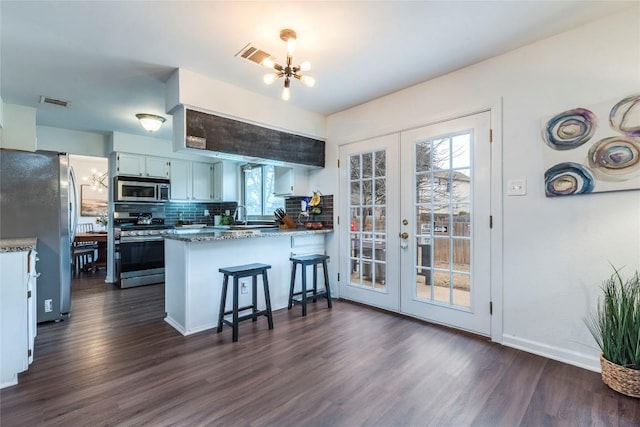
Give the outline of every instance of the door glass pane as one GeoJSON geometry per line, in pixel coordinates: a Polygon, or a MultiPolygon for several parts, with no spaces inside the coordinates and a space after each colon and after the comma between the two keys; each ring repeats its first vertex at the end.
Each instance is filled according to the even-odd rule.
{"type": "Polygon", "coordinates": [[[452,276],[453,281],[452,298],[452,303],[459,306],[470,307],[470,274],[459,274],[453,273],[452,276]]]}
{"type": "Polygon", "coordinates": [[[360,205],[361,203],[360,182],[358,181],[353,181],[355,182],[351,182],[351,205],[360,205]]]}
{"type": "Polygon", "coordinates": [[[452,167],[457,169],[460,168],[467,168],[467,169],[471,167],[471,155],[470,136],[469,132],[464,134],[455,136],[452,139],[452,167]]]}
{"type": "Polygon", "coordinates": [[[369,179],[365,179],[367,180],[362,180],[361,184],[362,188],[362,204],[369,206],[373,204],[374,200],[373,184],[373,180],[369,179]]]}
{"type": "Polygon", "coordinates": [[[432,145],[430,140],[425,142],[420,142],[416,143],[415,147],[415,151],[416,173],[422,173],[429,172],[431,168],[431,163],[432,145]]]}
{"type": "Polygon", "coordinates": [[[383,151],[379,151],[375,153],[375,176],[377,177],[381,177],[386,175],[386,153],[383,151]]]}
{"type": "Polygon", "coordinates": [[[464,133],[459,135],[443,136],[427,141],[422,141],[415,144],[416,220],[416,298],[466,307],[470,307],[471,261],[470,257],[471,239],[471,196],[472,180],[471,157],[471,133],[464,133]]]}
{"type": "Polygon", "coordinates": [[[376,289],[383,290],[385,289],[385,283],[386,271],[385,273],[386,263],[377,262],[375,264],[374,262],[375,268],[375,277],[374,286],[376,289]]]}
{"type": "Polygon", "coordinates": [[[371,178],[373,175],[373,153],[366,153],[362,155],[362,178],[371,178]]]}
{"type": "Polygon", "coordinates": [[[454,202],[469,202],[470,200],[471,189],[470,182],[471,182],[469,169],[462,169],[464,170],[455,171],[453,172],[451,181],[452,191],[452,198],[454,202]]]}
{"type": "Polygon", "coordinates": [[[386,290],[386,234],[387,230],[386,217],[386,151],[378,151],[350,156],[349,167],[350,184],[349,207],[351,214],[350,234],[351,248],[350,258],[351,266],[351,285],[359,286],[379,290],[386,290]]]}
{"type": "Polygon", "coordinates": [[[453,239],[453,269],[459,272],[470,272],[470,240],[466,239],[453,239]]]}
{"type": "Polygon", "coordinates": [[[450,140],[449,138],[442,138],[433,140],[431,150],[433,151],[432,160],[432,167],[434,171],[448,171],[451,167],[450,140]]]}
{"type": "Polygon", "coordinates": [[[446,270],[439,270],[435,269],[434,272],[434,281],[432,289],[433,296],[433,300],[444,303],[450,303],[450,271],[446,270]]]}
{"type": "Polygon", "coordinates": [[[374,226],[374,230],[378,232],[386,233],[386,221],[385,208],[376,207],[375,209],[374,207],[374,219],[375,217],[374,226]]]}
{"type": "Polygon", "coordinates": [[[382,179],[376,179],[374,183],[375,185],[375,197],[374,204],[379,205],[384,205],[386,202],[386,190],[385,185],[386,181],[383,177],[382,179]]]}
{"type": "Polygon", "coordinates": [[[354,156],[350,156],[350,179],[352,180],[356,180],[360,178],[361,176],[361,160],[359,155],[352,155],[354,156]]]}

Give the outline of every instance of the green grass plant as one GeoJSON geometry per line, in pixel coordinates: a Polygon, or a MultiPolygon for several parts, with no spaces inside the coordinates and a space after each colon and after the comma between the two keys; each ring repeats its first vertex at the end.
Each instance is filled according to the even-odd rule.
{"type": "Polygon", "coordinates": [[[619,269],[614,269],[614,273],[602,283],[603,296],[599,299],[597,309],[585,318],[585,323],[602,351],[604,358],[615,364],[629,368],[640,370],[640,275],[637,270],[628,280],[623,278],[619,269]]]}

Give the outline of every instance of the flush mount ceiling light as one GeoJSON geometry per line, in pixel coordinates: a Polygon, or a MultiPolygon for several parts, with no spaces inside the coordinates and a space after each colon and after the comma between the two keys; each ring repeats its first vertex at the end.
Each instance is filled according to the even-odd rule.
{"type": "Polygon", "coordinates": [[[270,84],[279,78],[284,77],[284,87],[281,96],[284,101],[289,100],[290,96],[290,82],[292,77],[301,81],[309,87],[313,87],[315,83],[315,78],[300,74],[301,71],[308,71],[311,67],[310,62],[306,61],[297,66],[292,66],[292,56],[295,49],[296,41],[296,31],[289,29],[284,29],[280,31],[280,38],[287,43],[287,52],[286,63],[284,66],[274,62],[270,57],[264,58],[261,63],[265,67],[274,69],[276,72],[265,75],[263,79],[266,84],[270,84]]]}
{"type": "Polygon", "coordinates": [[[163,117],[151,114],[136,114],[136,116],[140,121],[141,124],[144,129],[150,132],[154,132],[158,130],[165,121],[166,119],[163,117]]]}

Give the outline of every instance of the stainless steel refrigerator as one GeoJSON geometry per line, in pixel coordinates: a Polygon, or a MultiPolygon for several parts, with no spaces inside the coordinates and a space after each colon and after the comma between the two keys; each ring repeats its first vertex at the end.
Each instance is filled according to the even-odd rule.
{"type": "Polygon", "coordinates": [[[70,202],[69,167],[68,156],[63,153],[44,151],[29,152],[13,150],[0,149],[0,238],[12,238],[37,237],[37,260],[36,269],[38,273],[36,298],[38,322],[61,320],[69,316],[71,305],[71,278],[70,211],[74,208],[70,202]]]}

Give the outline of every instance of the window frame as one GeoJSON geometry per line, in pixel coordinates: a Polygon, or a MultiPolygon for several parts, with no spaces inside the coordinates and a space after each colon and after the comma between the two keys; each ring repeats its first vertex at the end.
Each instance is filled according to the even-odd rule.
{"type": "MultiPolygon", "coordinates": [[[[269,212],[265,212],[269,196],[268,194],[267,181],[265,178],[265,171],[269,168],[274,169],[274,165],[262,164],[254,164],[250,167],[253,169],[259,168],[261,171],[261,211],[262,211],[260,215],[250,214],[247,215],[248,220],[255,220],[266,221],[273,220],[273,210],[269,212]]],[[[241,204],[247,206],[246,178],[247,174],[243,172],[243,168],[248,165],[240,165],[241,175],[241,204]]],[[[281,206],[274,206],[270,209],[275,209],[279,207],[284,209],[285,205],[285,198],[276,197],[273,188],[271,194],[276,199],[281,201],[281,206]]],[[[272,185],[275,186],[275,180],[272,185]]],[[[275,174],[274,170],[272,173],[275,174]]]]}

